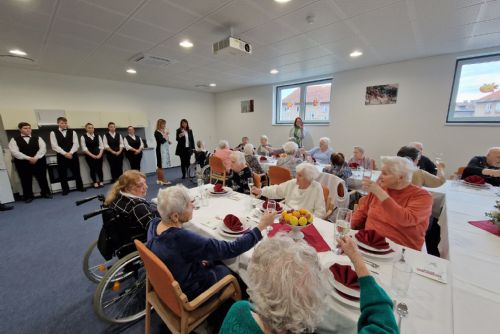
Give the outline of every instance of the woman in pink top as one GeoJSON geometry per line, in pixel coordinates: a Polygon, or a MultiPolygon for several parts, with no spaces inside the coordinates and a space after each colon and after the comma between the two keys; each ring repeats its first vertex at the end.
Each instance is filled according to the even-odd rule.
{"type": "Polygon", "coordinates": [[[360,200],[358,209],[354,212],[351,224],[353,229],[362,229],[373,230],[399,244],[420,251],[425,241],[425,236],[432,208],[433,199],[429,192],[421,188],[411,184],[412,176],[415,167],[408,159],[400,157],[382,157],[383,163],[379,179],[375,182],[367,179],[363,179],[363,188],[370,193],[360,200]]]}
{"type": "Polygon", "coordinates": [[[221,140],[219,143],[218,147],[215,152],[214,155],[222,160],[225,167],[228,172],[230,171],[232,165],[231,156],[231,152],[229,144],[227,140],[221,140]]]}

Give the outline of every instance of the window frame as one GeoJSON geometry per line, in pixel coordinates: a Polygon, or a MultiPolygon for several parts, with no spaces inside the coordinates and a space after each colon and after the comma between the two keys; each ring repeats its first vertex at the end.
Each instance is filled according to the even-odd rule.
{"type": "Polygon", "coordinates": [[[492,120],[490,117],[454,117],[456,102],[456,98],[458,91],[461,75],[463,65],[486,62],[490,59],[493,61],[500,61],[500,53],[494,53],[485,55],[461,58],[457,58],[455,65],[454,75],[453,79],[448,107],[445,123],[447,125],[500,125],[500,119],[492,120]]]}
{"type": "Polygon", "coordinates": [[[314,81],[297,82],[284,85],[279,85],[275,87],[275,125],[293,125],[294,120],[289,121],[285,121],[280,119],[281,104],[281,90],[294,87],[300,88],[300,94],[299,113],[298,117],[300,117],[304,124],[315,125],[321,125],[330,124],[331,120],[331,101],[333,85],[333,78],[323,78],[325,79],[312,80],[314,81]],[[307,87],[313,85],[324,84],[329,82],[330,86],[330,98],[329,107],[328,120],[324,121],[306,121],[305,117],[306,109],[306,95],[307,87]]]}

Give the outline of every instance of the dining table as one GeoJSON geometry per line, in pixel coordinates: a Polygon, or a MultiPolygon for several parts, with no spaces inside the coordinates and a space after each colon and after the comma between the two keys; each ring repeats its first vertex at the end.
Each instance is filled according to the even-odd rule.
{"type": "MultiPolygon", "coordinates": [[[[403,247],[389,240],[390,247],[394,250],[394,255],[388,258],[380,259],[364,255],[366,260],[376,264],[377,268],[369,267],[374,278],[396,303],[404,302],[408,307],[408,314],[403,320],[401,326],[401,333],[454,333],[454,326],[452,289],[453,275],[449,261],[413,249],[405,248],[405,257],[408,264],[413,268],[409,287],[406,297],[401,297],[393,292],[391,283],[394,262],[400,258],[403,247]],[[440,272],[445,279],[445,283],[420,275],[416,273],[416,268],[435,268],[439,268],[440,272]]],[[[235,192],[228,188],[225,195],[211,195],[212,184],[189,189],[191,195],[195,200],[195,208],[191,221],[185,224],[186,228],[206,237],[230,242],[235,240],[234,236],[228,236],[223,229],[223,221],[225,216],[229,214],[236,215],[247,227],[255,227],[260,219],[262,200],[243,194],[235,192]]],[[[325,297],[325,313],[317,329],[317,333],[357,333],[357,322],[360,315],[359,305],[356,307],[342,300],[330,285],[329,293],[325,297]]],[[[335,251],[337,246],[334,237],[334,224],[316,217],[312,224],[327,245],[329,249],[318,252],[318,257],[322,268],[326,271],[335,263],[351,265],[350,261],[346,255],[338,255],[335,251]]],[[[235,258],[225,261],[226,265],[241,277],[243,281],[248,283],[248,274],[247,269],[252,257],[253,248],[235,258]]],[[[267,238],[268,230],[263,230],[263,238],[267,238]]],[[[324,276],[329,280],[333,279],[331,274],[324,276]]],[[[274,222],[278,223],[279,214],[274,222]]],[[[393,314],[397,317],[396,309],[393,314]]],[[[356,231],[351,231],[352,236],[356,231]]]]}

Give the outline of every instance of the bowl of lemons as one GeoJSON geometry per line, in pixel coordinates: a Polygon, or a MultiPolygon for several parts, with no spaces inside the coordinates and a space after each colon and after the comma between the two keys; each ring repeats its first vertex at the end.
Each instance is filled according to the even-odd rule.
{"type": "Polygon", "coordinates": [[[306,209],[302,209],[296,210],[290,209],[292,210],[287,210],[282,212],[279,222],[285,225],[289,225],[292,229],[289,235],[295,240],[303,239],[304,235],[301,231],[301,229],[311,224],[314,219],[314,215],[310,211],[306,209]]]}

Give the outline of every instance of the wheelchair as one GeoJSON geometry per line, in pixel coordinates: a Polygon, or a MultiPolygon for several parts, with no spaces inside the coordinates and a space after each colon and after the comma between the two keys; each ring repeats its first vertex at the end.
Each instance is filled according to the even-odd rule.
{"type": "Polygon", "coordinates": [[[134,238],[146,242],[146,234],[144,230],[131,224],[130,216],[103,206],[104,196],[98,195],[75,202],[77,206],[98,198],[101,203],[101,209],[84,215],[84,221],[101,214],[103,226],[99,235],[99,239],[93,242],[85,253],[83,261],[83,272],[88,279],[98,284],[93,297],[93,309],[97,316],[105,322],[116,324],[122,324],[134,321],[143,317],[145,313],[145,269],[133,242],[134,238]]]}
{"type": "Polygon", "coordinates": [[[194,156],[194,161],[190,165],[188,169],[188,179],[195,180],[194,183],[198,179],[203,179],[204,184],[208,184],[210,180],[210,168],[208,160],[209,154],[207,155],[193,150],[194,156]]]}

